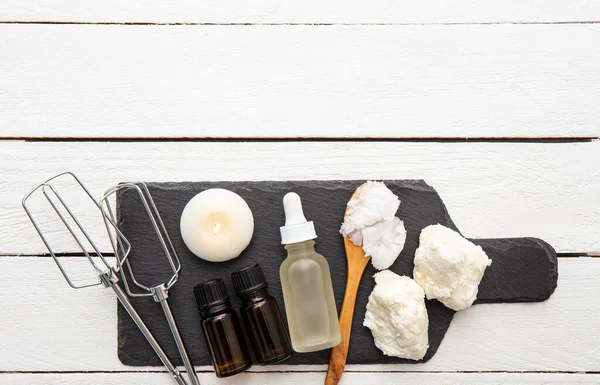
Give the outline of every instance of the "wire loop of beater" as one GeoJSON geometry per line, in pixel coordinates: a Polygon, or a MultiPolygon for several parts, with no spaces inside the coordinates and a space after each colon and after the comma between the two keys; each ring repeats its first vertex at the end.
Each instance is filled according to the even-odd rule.
{"type": "Polygon", "coordinates": [[[98,273],[102,273],[106,270],[112,270],[112,266],[105,257],[69,207],[61,195],[50,183],[58,178],[67,175],[71,177],[85,193],[86,195],[99,210],[103,218],[107,229],[114,231],[121,247],[119,265],[116,270],[120,270],[122,263],[126,262],[131,249],[131,245],[125,237],[109,214],[101,207],[78,177],[73,172],[64,172],[48,179],[30,191],[22,200],[22,205],[27,215],[48,251],[69,285],[73,288],[78,289],[101,285],[101,282],[81,285],[76,285],[72,280],[51,246],[50,241],[45,237],[41,227],[35,219],[27,204],[30,197],[40,190],[62,223],[76,242],[82,252],[87,258],[91,264],[98,273]],[[61,211],[60,207],[65,211],[95,252],[92,257],[88,251],[84,245],[84,243],[69,224],[67,218],[61,211]],[[104,265],[103,269],[98,266],[94,260],[93,257],[98,257],[104,265]]]}
{"type": "MultiPolygon", "coordinates": [[[[115,214],[110,203],[110,198],[119,191],[134,190],[138,195],[150,220],[168,261],[173,273],[169,281],[165,283],[166,289],[169,289],[177,282],[179,273],[181,268],[181,264],[174,247],[169,237],[163,221],[151,195],[145,183],[138,183],[126,182],[112,187],[106,191],[99,203],[100,207],[108,212],[108,217],[104,217],[106,227],[108,232],[112,223],[116,222],[115,214]]],[[[120,265],[126,267],[121,272],[124,285],[128,294],[133,297],[153,296],[153,288],[139,282],[134,275],[133,269],[128,258],[127,248],[121,244],[122,238],[113,236],[109,230],[109,235],[116,257],[119,261],[120,265]],[[129,283],[130,279],[136,287],[144,291],[144,293],[134,292],[129,283]]]]}

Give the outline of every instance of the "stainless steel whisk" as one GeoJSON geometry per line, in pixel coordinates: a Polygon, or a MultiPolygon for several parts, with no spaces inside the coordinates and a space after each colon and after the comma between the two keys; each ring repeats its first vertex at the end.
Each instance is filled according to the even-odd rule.
{"type": "Polygon", "coordinates": [[[168,290],[177,282],[181,265],[180,261],[169,237],[159,212],[146,185],[140,182],[136,183],[126,182],[110,188],[99,202],[102,209],[106,208],[110,218],[104,217],[105,223],[117,258],[121,267],[120,272],[124,286],[129,296],[134,297],[151,297],[160,304],[165,316],[192,385],[199,385],[199,381],[188,355],[181,336],[167,300],[169,296],[168,290]],[[113,237],[110,230],[111,224],[116,222],[115,215],[110,203],[110,198],[118,192],[128,190],[136,192],[142,203],[151,222],[157,237],[159,240],[173,274],[167,282],[153,285],[142,284],[135,276],[128,255],[127,246],[121,237],[113,237]],[[130,280],[142,292],[134,292],[128,280],[130,280]]]}
{"type": "Polygon", "coordinates": [[[110,188],[101,201],[97,201],[76,175],[71,172],[65,172],[48,179],[33,189],[23,198],[22,205],[31,222],[69,285],[74,289],[78,289],[101,285],[112,289],[120,302],[142,333],[177,384],[188,385],[179,371],[172,363],[133,306],[119,284],[120,276],[128,294],[135,297],[142,295],[151,296],[161,304],[192,384],[198,385],[199,381],[188,357],[176,324],[167,302],[168,290],[177,280],[181,265],[161,219],[146,186],[142,184],[127,183],[110,188]],[[134,188],[138,193],[149,216],[173,270],[173,276],[167,283],[151,287],[147,287],[138,283],[133,275],[128,258],[131,250],[131,244],[119,229],[108,200],[111,195],[122,188],[134,188]],[[28,205],[28,201],[36,193],[41,193],[75,242],[98,274],[98,282],[78,284],[71,278],[55,253],[48,238],[44,234],[28,205]],[[117,262],[114,266],[109,263],[80,221],[75,215],[59,191],[52,183],[62,176],[72,178],[85,195],[99,211],[108,234],[117,262]],[[136,294],[131,291],[124,271],[125,267],[129,271],[130,277],[137,287],[147,290],[147,294],[136,294]],[[88,246],[94,250],[89,252],[88,246]],[[100,260],[95,262],[94,257],[100,260]]]}

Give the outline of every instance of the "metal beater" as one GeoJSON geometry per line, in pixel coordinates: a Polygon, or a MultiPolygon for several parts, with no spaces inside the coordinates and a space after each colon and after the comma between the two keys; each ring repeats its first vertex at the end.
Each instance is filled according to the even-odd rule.
{"type": "MultiPolygon", "coordinates": [[[[119,286],[119,276],[124,277],[124,266],[130,269],[128,258],[131,248],[131,244],[117,227],[114,215],[110,209],[108,197],[122,187],[116,186],[108,190],[101,203],[96,200],[76,175],[71,172],[64,172],[46,180],[26,194],[22,201],[23,207],[38,234],[69,285],[74,289],[78,289],[101,285],[112,289],[120,302],[142,333],[177,384],[182,385],[188,384],[184,379],[178,369],[172,363],[132,305],[124,291],[119,286]],[[44,234],[28,205],[28,200],[36,193],[41,193],[58,217],[72,238],[97,272],[98,281],[90,283],[76,284],[71,278],[55,253],[48,238],[44,234]],[[85,198],[90,200],[95,207],[97,207],[106,227],[117,262],[114,266],[110,264],[69,206],[52,182],[63,176],[72,178],[85,194],[85,198]],[[104,209],[105,205],[109,208],[108,212],[104,209]],[[88,247],[94,250],[89,251],[88,247]]],[[[162,305],[170,327],[192,383],[198,385],[198,379],[185,350],[174,319],[166,300],[168,296],[167,290],[177,281],[177,276],[181,266],[156,207],[145,185],[137,188],[138,192],[143,190],[147,195],[142,194],[142,201],[148,213],[155,212],[150,216],[174,273],[172,279],[166,284],[151,288],[151,294],[162,305]]],[[[122,278],[127,291],[131,295],[138,296],[130,292],[126,279],[122,278]]],[[[125,184],[124,186],[132,186],[135,184],[125,184]]],[[[132,273],[131,278],[137,283],[132,273]]]]}
{"type": "Polygon", "coordinates": [[[110,203],[110,197],[120,191],[132,191],[136,192],[144,207],[162,247],[173,274],[167,282],[153,285],[143,285],[135,276],[128,256],[127,247],[120,237],[113,237],[112,233],[108,231],[115,254],[119,262],[122,281],[129,296],[134,297],[151,297],[160,304],[165,316],[192,385],[199,385],[199,381],[188,355],[181,336],[167,300],[169,295],[168,290],[177,282],[181,264],[176,252],[172,244],[158,210],[146,185],[140,182],[136,183],[126,182],[110,188],[99,202],[102,209],[106,208],[111,220],[104,217],[107,230],[110,230],[110,224],[116,222],[115,214],[110,203]],[[130,280],[142,292],[134,292],[128,280],[130,280]]]}

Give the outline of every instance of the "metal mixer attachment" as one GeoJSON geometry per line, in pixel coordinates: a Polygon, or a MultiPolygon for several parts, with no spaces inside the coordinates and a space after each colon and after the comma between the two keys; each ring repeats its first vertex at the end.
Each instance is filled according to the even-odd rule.
{"type": "Polygon", "coordinates": [[[164,282],[158,283],[144,284],[135,276],[131,261],[129,257],[128,246],[120,236],[114,236],[110,230],[109,235],[118,261],[121,267],[120,272],[124,286],[129,296],[134,297],[151,297],[160,304],[165,316],[192,385],[200,385],[193,366],[190,360],[168,302],[169,290],[177,282],[181,265],[176,252],[169,237],[159,212],[146,185],[140,182],[136,183],[128,182],[109,188],[99,203],[101,208],[108,213],[109,218],[104,217],[107,230],[111,229],[111,224],[116,222],[116,214],[110,203],[112,196],[118,192],[124,193],[133,192],[140,199],[162,248],[166,259],[172,272],[171,276],[164,282]]]}
{"type": "MultiPolygon", "coordinates": [[[[103,204],[97,201],[76,175],[70,172],[65,172],[48,179],[30,191],[22,200],[23,207],[38,234],[69,285],[73,288],[78,289],[101,285],[112,289],[120,302],[151,346],[176,383],[180,385],[188,385],[179,371],[171,362],[129,300],[128,295],[119,287],[120,278],[125,276],[124,269],[129,269],[128,257],[132,246],[116,225],[115,217],[111,210],[107,199],[119,186],[110,189],[102,200],[103,204]],[[80,283],[72,278],[54,250],[49,235],[45,235],[40,221],[36,221],[35,216],[42,215],[46,220],[48,212],[56,214],[50,216],[63,225],[69,235],[96,271],[96,280],[80,283]],[[80,204],[87,202],[98,209],[97,222],[98,228],[102,228],[101,222],[105,225],[117,262],[111,265],[109,258],[103,254],[91,235],[91,231],[97,231],[97,227],[85,229],[81,216],[77,216],[66,200],[80,204]],[[67,179],[79,189],[76,199],[64,199],[68,195],[72,195],[72,190],[67,193],[59,188],[57,182],[67,179]],[[35,214],[33,209],[28,205],[33,197],[41,198],[42,203],[49,206],[44,214],[35,214]]],[[[143,201],[147,211],[152,207],[157,216],[151,219],[156,227],[161,229],[160,241],[166,249],[170,248],[171,252],[167,252],[168,259],[174,271],[173,278],[162,287],[156,289],[150,288],[153,296],[165,299],[160,301],[182,356],[190,379],[194,385],[200,383],[183,347],[174,319],[166,302],[167,291],[177,280],[177,275],[181,266],[149,192],[143,201]]],[[[137,296],[130,292],[129,285],[123,280],[127,291],[130,295],[137,296]]],[[[147,192],[147,188],[143,186],[137,190],[147,192]]]]}

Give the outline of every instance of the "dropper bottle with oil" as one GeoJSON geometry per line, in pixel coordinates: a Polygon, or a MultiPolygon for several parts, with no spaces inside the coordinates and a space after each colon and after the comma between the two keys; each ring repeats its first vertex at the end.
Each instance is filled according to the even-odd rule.
{"type": "Polygon", "coordinates": [[[289,193],[282,199],[286,218],[285,226],[280,228],[281,238],[287,252],[287,257],[280,267],[280,276],[288,324],[292,345],[296,352],[310,352],[330,348],[339,344],[341,337],[335,300],[328,262],[324,257],[315,251],[313,239],[317,238],[313,222],[305,219],[299,194],[289,193]]]}

